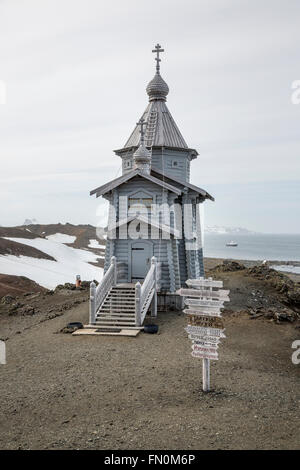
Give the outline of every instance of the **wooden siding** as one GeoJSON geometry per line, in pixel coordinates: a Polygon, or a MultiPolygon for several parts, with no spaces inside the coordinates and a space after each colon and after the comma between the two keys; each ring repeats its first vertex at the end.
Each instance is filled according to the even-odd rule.
{"type": "Polygon", "coordinates": [[[170,149],[156,150],[156,149],[152,151],[152,166],[163,172],[167,176],[178,178],[180,180],[185,181],[189,181],[189,166],[190,164],[188,156],[188,152],[178,150],[174,151],[170,149]],[[174,162],[178,162],[175,167],[174,162]]]}
{"type": "MultiPolygon", "coordinates": [[[[153,254],[161,264],[161,286],[162,292],[174,292],[180,287],[185,285],[185,281],[189,278],[196,278],[204,275],[203,256],[201,241],[200,219],[197,220],[196,213],[199,218],[199,209],[196,205],[196,198],[192,199],[189,194],[185,194],[182,199],[187,203],[193,202],[193,209],[188,212],[193,225],[193,229],[197,234],[198,246],[191,250],[188,244],[193,240],[187,240],[184,238],[177,240],[172,237],[169,239],[151,239],[151,225],[148,226],[148,241],[153,245],[153,254]]],[[[119,219],[124,219],[128,213],[128,197],[140,191],[148,193],[153,196],[153,202],[160,205],[165,203],[171,206],[177,198],[177,196],[167,191],[150,181],[139,178],[133,178],[114,190],[110,195],[110,203],[119,209],[119,219]],[[117,196],[123,196],[120,201],[117,196]]],[[[111,257],[114,255],[117,259],[118,282],[131,282],[131,247],[132,239],[123,238],[119,238],[119,228],[116,231],[117,238],[114,240],[107,240],[107,244],[104,269],[106,271],[110,264],[111,257]]],[[[166,217],[162,214],[162,222],[167,223],[166,217]]],[[[172,214],[171,219],[172,225],[174,225],[174,217],[172,214]]]]}

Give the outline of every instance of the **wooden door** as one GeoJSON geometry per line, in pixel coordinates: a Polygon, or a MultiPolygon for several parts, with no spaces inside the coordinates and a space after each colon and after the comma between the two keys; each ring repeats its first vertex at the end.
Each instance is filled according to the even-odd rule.
{"type": "Polygon", "coordinates": [[[131,281],[134,282],[144,280],[150,267],[152,254],[153,249],[152,244],[141,241],[137,241],[131,245],[131,281]]]}

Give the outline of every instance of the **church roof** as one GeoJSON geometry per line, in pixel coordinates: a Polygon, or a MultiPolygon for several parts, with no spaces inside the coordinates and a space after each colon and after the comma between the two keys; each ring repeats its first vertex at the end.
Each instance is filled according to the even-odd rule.
{"type": "Polygon", "coordinates": [[[125,183],[136,176],[139,176],[148,180],[178,195],[180,195],[182,191],[179,188],[161,180],[150,174],[146,174],[139,169],[135,169],[95,189],[90,192],[90,195],[96,194],[96,198],[107,193],[117,187],[125,183]]]}
{"type": "Polygon", "coordinates": [[[185,188],[189,189],[197,193],[205,199],[210,199],[214,201],[213,197],[203,189],[191,184],[187,181],[183,181],[164,175],[160,170],[152,168],[150,174],[146,174],[139,169],[135,169],[103,185],[91,191],[90,195],[96,194],[96,198],[97,197],[101,196],[127,182],[136,176],[139,176],[148,180],[178,195],[180,195],[184,192],[185,188]]]}
{"type": "Polygon", "coordinates": [[[164,173],[160,170],[156,168],[152,167],[151,170],[151,175],[158,178],[163,180],[163,181],[173,185],[179,187],[183,190],[184,188],[188,188],[202,196],[203,198],[208,199],[214,201],[214,198],[205,190],[190,183],[186,181],[183,181],[173,177],[174,176],[170,177],[169,175],[164,175],[164,173]]]}
{"type": "MultiPolygon", "coordinates": [[[[165,102],[170,89],[161,76],[159,62],[160,62],[159,53],[163,51],[158,44],[154,50],[157,54],[156,60],[157,62],[155,77],[148,83],[146,90],[149,97],[149,103],[141,118],[145,120],[146,124],[145,135],[145,143],[146,147],[166,147],[178,149],[185,149],[191,151],[192,157],[196,157],[198,154],[196,150],[189,148],[174,120],[165,102]]],[[[122,149],[114,150],[117,154],[121,153],[125,150],[139,146],[140,138],[139,127],[137,124],[132,133],[122,149]]]]}
{"type": "MultiPolygon", "coordinates": [[[[150,102],[143,114],[142,117],[147,123],[145,131],[145,143],[147,147],[161,147],[159,146],[172,147],[182,149],[189,149],[167,106],[164,100],[157,99],[150,102]]],[[[140,138],[139,131],[139,126],[137,125],[124,146],[124,149],[138,146],[140,138]]]]}

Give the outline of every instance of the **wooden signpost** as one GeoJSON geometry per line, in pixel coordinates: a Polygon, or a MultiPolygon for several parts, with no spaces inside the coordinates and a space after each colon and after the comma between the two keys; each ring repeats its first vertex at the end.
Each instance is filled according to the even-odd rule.
{"type": "Polygon", "coordinates": [[[221,309],[225,302],[229,301],[229,290],[222,290],[223,285],[223,281],[216,281],[211,278],[206,279],[202,278],[198,279],[190,279],[186,281],[188,288],[181,288],[176,293],[184,297],[184,302],[187,307],[183,310],[187,317],[188,326],[185,328],[192,342],[192,356],[203,360],[203,392],[210,392],[210,360],[218,360],[218,345],[221,339],[225,337],[223,320],[221,316],[221,309]]]}

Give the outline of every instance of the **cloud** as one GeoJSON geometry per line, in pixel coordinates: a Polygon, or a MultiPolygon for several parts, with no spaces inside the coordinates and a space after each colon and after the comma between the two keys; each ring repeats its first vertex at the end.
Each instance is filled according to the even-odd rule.
{"type": "MultiPolygon", "coordinates": [[[[112,152],[124,144],[147,104],[145,88],[154,73],[154,61],[150,51],[158,40],[165,49],[162,62],[162,74],[170,88],[168,105],[183,135],[190,146],[199,150],[200,156],[193,164],[192,181],[204,187],[219,184],[248,184],[265,182],[284,181],[295,180],[300,173],[299,107],[291,104],[291,82],[300,78],[298,46],[300,41],[299,22],[300,5],[298,1],[290,0],[287,4],[278,0],[244,2],[235,0],[187,1],[162,0],[151,5],[135,0],[115,0],[106,3],[93,0],[28,0],[0,1],[0,42],[6,46],[0,49],[0,79],[7,83],[7,104],[0,107],[0,140],[1,180],[0,195],[7,205],[0,208],[1,224],[15,223],[29,214],[58,217],[60,222],[67,213],[70,221],[83,219],[93,221],[95,216],[93,203],[88,195],[90,190],[115,177],[120,168],[120,160],[112,152]],[[72,198],[78,203],[75,209],[72,198]]],[[[237,214],[241,210],[251,213],[251,201],[241,208],[238,200],[232,201],[237,210],[227,211],[228,225],[240,225],[237,214]]],[[[262,231],[275,223],[261,219],[262,231]]],[[[224,202],[219,197],[218,207],[224,208],[224,202]]]]}

